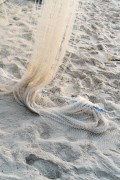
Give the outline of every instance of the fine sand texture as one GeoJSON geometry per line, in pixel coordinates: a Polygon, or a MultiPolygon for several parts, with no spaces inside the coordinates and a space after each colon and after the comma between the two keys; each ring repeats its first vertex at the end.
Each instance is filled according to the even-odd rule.
{"type": "MultiPolygon", "coordinates": [[[[51,119],[39,116],[31,112],[26,108],[18,104],[13,97],[13,95],[0,95],[0,180],[46,180],[50,179],[67,180],[120,180],[120,32],[120,1],[116,0],[79,0],[77,8],[75,12],[76,16],[71,36],[64,60],[57,73],[54,79],[45,89],[50,92],[48,96],[52,96],[75,97],[81,96],[100,106],[110,112],[109,119],[110,126],[106,132],[100,134],[96,134],[81,130],[74,129],[51,120],[51,119]]],[[[34,6],[34,2],[29,0],[21,0],[21,4],[19,0],[10,0],[0,5],[0,83],[5,85],[14,84],[20,80],[25,72],[31,56],[35,40],[36,29],[40,8],[36,10],[34,6]],[[8,17],[4,16],[7,10],[8,17]]],[[[55,100],[53,99],[49,102],[57,105],[61,105],[61,99],[55,100]]]]}

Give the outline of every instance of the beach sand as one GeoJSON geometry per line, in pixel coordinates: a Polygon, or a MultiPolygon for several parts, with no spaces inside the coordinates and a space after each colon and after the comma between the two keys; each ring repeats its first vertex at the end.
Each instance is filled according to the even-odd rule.
{"type": "MultiPolygon", "coordinates": [[[[106,109],[111,113],[110,118],[110,126],[106,132],[102,134],[94,134],[86,131],[73,129],[53,121],[44,117],[38,116],[32,113],[26,108],[19,105],[11,95],[0,96],[0,180],[45,180],[49,179],[72,180],[120,180],[120,32],[120,2],[117,0],[87,0],[85,1],[79,0],[75,21],[68,48],[62,65],[53,81],[45,88],[55,95],[66,97],[73,97],[82,96],[106,109]]],[[[37,20],[33,6],[33,1],[20,1],[24,3],[18,5],[16,0],[16,4],[13,8],[11,0],[11,4],[6,2],[6,6],[8,15],[8,19],[2,15],[3,9],[0,8],[0,38],[0,83],[10,84],[11,80],[13,84],[19,81],[23,75],[29,62],[34,45],[37,20]]]]}

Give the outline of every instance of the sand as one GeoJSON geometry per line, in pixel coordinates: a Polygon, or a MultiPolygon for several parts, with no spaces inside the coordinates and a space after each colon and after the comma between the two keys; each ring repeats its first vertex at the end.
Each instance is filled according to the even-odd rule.
{"type": "MultiPolygon", "coordinates": [[[[72,180],[120,180],[120,44],[119,46],[120,38],[119,32],[120,30],[120,2],[117,0],[87,0],[85,1],[79,0],[78,7],[76,11],[76,17],[71,37],[64,61],[55,78],[46,88],[50,92],[56,95],[61,95],[65,97],[76,97],[80,95],[101,106],[110,112],[110,127],[105,133],[97,135],[83,130],[75,130],[46,118],[38,116],[32,113],[26,108],[19,105],[14,99],[12,95],[0,96],[0,180],[45,180],[49,179],[72,180]]],[[[26,1],[13,7],[12,4],[7,5],[8,19],[0,14],[0,18],[5,22],[0,24],[0,83],[10,84],[11,80],[13,84],[19,81],[23,75],[29,62],[35,40],[36,24],[37,15],[34,14],[33,1],[26,1]]],[[[17,0],[13,2],[19,2],[17,0]]]]}

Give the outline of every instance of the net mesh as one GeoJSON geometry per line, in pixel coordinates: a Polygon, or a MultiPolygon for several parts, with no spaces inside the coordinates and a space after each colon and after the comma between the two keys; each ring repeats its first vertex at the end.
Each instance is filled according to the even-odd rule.
{"type": "MultiPolygon", "coordinates": [[[[30,5],[29,12],[25,7],[29,5],[27,1],[8,1],[2,4],[6,22],[9,24],[5,26],[6,31],[11,30],[8,32],[15,36],[14,42],[6,37],[7,44],[10,43],[9,45],[11,54],[14,59],[11,61],[15,63],[13,66],[10,62],[4,62],[5,68],[8,68],[8,73],[2,80],[4,84],[5,77],[9,82],[12,78],[12,83],[16,85],[11,88],[7,83],[6,89],[8,88],[13,93],[16,100],[21,104],[25,105],[32,111],[44,117],[48,117],[52,120],[62,123],[77,129],[82,129],[90,131],[96,133],[101,133],[107,130],[109,126],[108,117],[106,118],[109,112],[84,98],[74,98],[58,97],[62,101],[60,108],[54,99],[57,99],[54,94],[48,93],[45,97],[44,94],[45,94],[43,90],[45,87],[53,78],[62,62],[67,46],[70,36],[73,24],[73,16],[75,0],[60,1],[52,0],[53,1],[48,0],[44,2],[44,3],[40,1],[30,2],[29,7],[30,5]],[[27,66],[27,70],[24,76],[23,75],[26,68],[23,65],[24,62],[23,57],[24,57],[26,65],[28,63],[27,59],[30,59],[31,55],[31,60],[27,66]],[[13,14],[17,12],[12,20],[9,16],[9,14],[13,14]],[[18,75],[18,70],[21,62],[22,62],[22,67],[18,75]],[[24,16],[24,24],[23,24],[21,16],[24,16]],[[17,66],[15,68],[17,58],[18,59],[17,66]],[[20,82],[16,84],[21,78],[23,79],[20,82]],[[12,9],[12,13],[8,12],[12,9]],[[21,28],[25,28],[23,32],[21,28]],[[51,49],[52,45],[55,47],[51,49]],[[31,46],[34,45],[34,48],[31,46]],[[32,26],[28,26],[32,24],[32,26]]],[[[4,86],[0,89],[3,91],[5,90],[4,86]]],[[[4,73],[4,69],[0,70],[4,73]]],[[[73,46],[76,40],[74,39],[73,46]]]]}

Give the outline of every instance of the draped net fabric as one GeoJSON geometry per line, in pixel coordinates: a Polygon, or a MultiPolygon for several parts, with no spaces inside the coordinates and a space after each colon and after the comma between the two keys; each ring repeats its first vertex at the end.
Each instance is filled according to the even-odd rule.
{"type": "MultiPolygon", "coordinates": [[[[54,121],[64,124],[71,127],[75,129],[81,129],[96,133],[102,133],[106,131],[109,127],[110,122],[109,119],[109,112],[101,108],[95,104],[79,96],[76,98],[62,97],[60,96],[55,98],[54,94],[50,95],[48,91],[44,97],[44,89],[46,86],[54,78],[59,67],[62,63],[67,48],[73,25],[75,14],[76,0],[47,0],[43,1],[41,6],[40,1],[35,1],[34,5],[31,1],[30,8],[30,12],[26,12],[25,6],[27,6],[27,1],[19,1],[9,0],[1,5],[1,33],[2,35],[2,30],[6,31],[6,34],[9,28],[8,36],[12,32],[14,32],[14,36],[16,36],[16,42],[12,43],[12,37],[8,40],[6,36],[5,41],[8,41],[8,45],[15,57],[16,57],[16,53],[20,55],[16,63],[23,63],[23,57],[26,56],[24,63],[25,65],[23,69],[17,74],[13,71],[14,75],[10,72],[4,76],[6,78],[1,78],[1,94],[8,93],[12,93],[19,104],[27,106],[31,111],[36,113],[41,116],[49,118],[54,124],[54,121]],[[26,34],[21,34],[21,22],[19,22],[20,17],[22,19],[21,15],[21,11],[25,11],[26,25],[26,34]],[[21,49],[16,48],[18,43],[22,40],[27,37],[29,42],[24,50],[24,51],[28,52],[27,56],[21,49]],[[53,102],[53,106],[47,102],[50,98],[55,99],[59,98],[64,103],[59,106],[53,102]],[[19,15],[12,21],[9,16],[9,11],[16,12],[16,8],[19,15]],[[27,29],[32,21],[32,29],[27,29]],[[26,61],[26,59],[30,59],[30,61],[26,61]]],[[[9,60],[9,67],[10,67],[11,58],[7,60],[9,60]]],[[[4,70],[1,69],[1,73],[5,73],[4,70]]],[[[16,61],[16,58],[11,61],[16,61]]]]}

